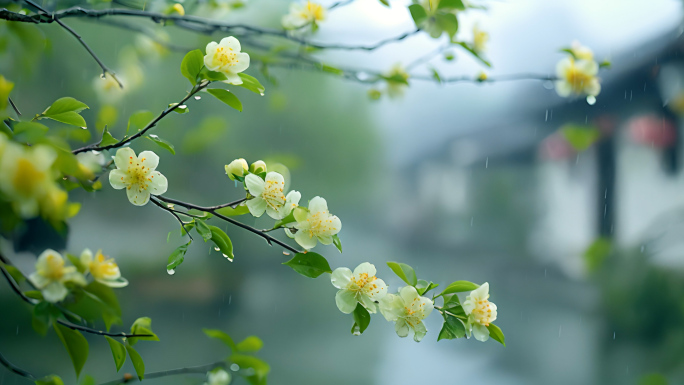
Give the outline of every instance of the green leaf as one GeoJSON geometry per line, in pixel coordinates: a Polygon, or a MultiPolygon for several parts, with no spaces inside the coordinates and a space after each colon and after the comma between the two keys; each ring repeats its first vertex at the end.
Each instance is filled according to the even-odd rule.
{"type": "Polygon", "coordinates": [[[438,296],[442,296],[448,294],[463,292],[472,291],[478,288],[480,286],[472,282],[462,280],[453,282],[446,287],[438,296]]]}
{"type": "Polygon", "coordinates": [[[603,237],[597,239],[588,247],[583,256],[588,270],[591,272],[595,271],[600,268],[603,263],[610,253],[612,249],[612,244],[610,240],[603,237]]]}
{"type": "Polygon", "coordinates": [[[134,132],[138,132],[142,130],[153,120],[155,116],[152,112],[144,110],[134,112],[129,118],[125,135],[127,136],[131,130],[134,132]]]}
{"type": "Polygon", "coordinates": [[[97,145],[102,146],[107,146],[115,144],[119,142],[119,140],[113,137],[110,132],[109,132],[107,127],[105,127],[103,133],[102,138],[99,144],[97,145]]]}
{"type": "Polygon", "coordinates": [[[125,347],[137,374],[139,379],[142,380],[144,379],[145,369],[144,361],[138,352],[130,345],[126,343],[125,347]]]}
{"type": "Polygon", "coordinates": [[[236,345],[231,337],[226,333],[220,330],[216,329],[206,329],[206,328],[202,330],[208,337],[220,340],[226,345],[233,351],[236,351],[237,349],[236,345]]]}
{"type": "Polygon", "coordinates": [[[423,295],[433,289],[439,286],[439,284],[437,284],[420,279],[417,284],[416,287],[417,290],[420,295],[423,295]]]}
{"type": "Polygon", "coordinates": [[[427,20],[428,16],[426,10],[419,4],[413,4],[409,6],[409,10],[416,26],[419,27],[427,20]]]}
{"type": "Polygon", "coordinates": [[[25,291],[24,294],[25,295],[29,298],[41,300],[45,299],[44,298],[41,291],[37,290],[28,290],[30,291],[25,291]]]}
{"type": "Polygon", "coordinates": [[[266,382],[262,382],[270,371],[270,366],[265,362],[257,357],[246,355],[234,354],[229,357],[230,361],[238,365],[241,370],[245,370],[252,369],[255,374],[245,377],[253,384],[261,384],[266,382]]]}
{"type": "Polygon", "coordinates": [[[167,266],[167,270],[172,270],[184,262],[184,256],[186,253],[188,248],[192,241],[180,246],[174,250],[168,259],[167,266]]]}
{"type": "Polygon", "coordinates": [[[222,73],[208,70],[205,66],[200,72],[200,79],[205,79],[211,81],[222,81],[227,80],[227,77],[222,73]]]}
{"type": "Polygon", "coordinates": [[[577,60],[577,55],[576,57],[575,51],[570,48],[563,48],[558,51],[566,53],[572,56],[573,58],[573,59],[577,60]]]}
{"type": "Polygon", "coordinates": [[[587,149],[597,141],[600,137],[600,131],[592,126],[585,126],[579,125],[567,124],[560,128],[562,134],[568,142],[576,151],[581,152],[587,149]]]}
{"type": "Polygon", "coordinates": [[[466,332],[465,326],[463,322],[459,319],[453,316],[447,315],[445,313],[444,318],[445,322],[444,324],[448,329],[453,338],[461,338],[465,336],[466,332]]]}
{"type": "Polygon", "coordinates": [[[87,125],[85,120],[82,116],[75,112],[65,112],[63,113],[46,116],[45,117],[59,122],[75,126],[82,127],[86,127],[87,125]]]}
{"type": "Polygon", "coordinates": [[[485,59],[477,52],[467,43],[463,42],[453,42],[461,46],[482,63],[488,67],[491,67],[491,63],[485,59]]]}
{"type": "Polygon", "coordinates": [[[311,252],[305,253],[298,253],[290,260],[282,264],[289,266],[298,273],[306,277],[315,278],[324,273],[332,273],[332,271],[327,260],[319,254],[311,252]]]}
{"type": "Polygon", "coordinates": [[[59,114],[66,112],[75,112],[77,113],[89,108],[87,105],[71,97],[64,97],[57,100],[41,114],[45,116],[49,116],[59,114]]]}
{"type": "Polygon", "coordinates": [[[493,324],[489,324],[487,327],[490,333],[490,337],[496,341],[500,343],[505,347],[505,338],[503,333],[501,329],[497,326],[493,324]]]}
{"type": "Polygon", "coordinates": [[[187,105],[178,105],[178,103],[173,103],[168,105],[168,108],[173,108],[173,112],[180,114],[185,114],[189,112],[189,107],[188,109],[187,105]],[[177,106],[174,108],[172,107],[177,106]]]}
{"type": "Polygon", "coordinates": [[[136,344],[139,340],[150,341],[160,341],[156,334],[152,332],[151,323],[151,319],[148,317],[139,317],[133,324],[131,328],[131,334],[151,335],[147,337],[134,337],[128,338],[127,342],[132,346],[136,344]]]}
{"type": "Polygon", "coordinates": [[[462,0],[440,0],[437,7],[438,10],[465,10],[466,8],[462,0]]]}
{"type": "Polygon", "coordinates": [[[43,336],[46,336],[50,323],[54,320],[58,318],[61,312],[57,309],[50,303],[46,301],[42,301],[34,306],[32,314],[32,326],[35,331],[43,336]]]}
{"type": "Polygon", "coordinates": [[[211,239],[222,254],[227,258],[232,261],[234,257],[233,251],[233,247],[232,242],[226,233],[221,229],[215,226],[208,225],[211,232],[211,239]]]}
{"type": "Polygon", "coordinates": [[[642,376],[639,380],[638,385],[668,385],[668,382],[669,383],[667,379],[664,375],[657,373],[652,373],[642,376]]]}
{"type": "Polygon", "coordinates": [[[413,268],[407,264],[394,262],[387,262],[387,264],[392,270],[396,275],[409,285],[414,286],[417,284],[417,279],[416,274],[413,268]]]}
{"type": "Polygon", "coordinates": [[[157,135],[152,134],[150,135],[146,135],[146,137],[161,147],[167,150],[174,155],[175,155],[175,149],[173,145],[169,142],[157,136],[157,135]]]}
{"type": "Polygon", "coordinates": [[[450,330],[445,321],[438,335],[438,341],[445,339],[449,340],[454,339],[456,338],[450,330]]]}
{"type": "Polygon", "coordinates": [[[81,333],[75,330],[70,329],[56,322],[53,322],[53,327],[56,333],[69,354],[77,376],[78,377],[87,359],[89,351],[88,343],[81,333]]]}
{"type": "Polygon", "coordinates": [[[50,375],[43,378],[36,380],[35,383],[37,385],[64,385],[64,383],[62,379],[58,376],[54,375],[50,375]]]}
{"type": "Polygon", "coordinates": [[[204,55],[201,50],[198,49],[188,52],[183,59],[180,67],[182,75],[188,79],[193,86],[197,84],[196,80],[201,70],[204,65],[203,61],[204,55]]]}
{"type": "Polygon", "coordinates": [[[612,63],[609,60],[605,60],[600,63],[599,64],[599,68],[604,68],[609,69],[612,67],[612,63]]]}
{"type": "Polygon", "coordinates": [[[333,238],[333,243],[340,253],[342,253],[342,245],[340,240],[338,234],[334,234],[332,238],[333,238]]]}
{"type": "Polygon", "coordinates": [[[354,323],[350,332],[354,335],[360,335],[366,330],[370,323],[371,317],[369,313],[366,308],[359,303],[356,307],[353,313],[354,323]]]}
{"type": "Polygon", "coordinates": [[[43,138],[48,131],[48,127],[39,123],[33,122],[20,122],[13,125],[14,135],[14,140],[24,143],[34,143],[38,141],[43,138]]]}
{"type": "Polygon", "coordinates": [[[256,352],[260,350],[263,346],[263,341],[256,336],[249,336],[236,345],[237,350],[241,352],[256,352]]]}
{"type": "Polygon", "coordinates": [[[0,261],[0,266],[1,266],[9,273],[12,278],[17,284],[21,284],[22,282],[26,280],[26,279],[22,272],[14,266],[5,264],[1,262],[0,261]]]}
{"type": "Polygon", "coordinates": [[[382,4],[388,7],[390,7],[390,4],[388,0],[379,0],[382,4]]]}
{"type": "Polygon", "coordinates": [[[321,64],[321,67],[320,67],[322,71],[330,73],[337,75],[344,75],[344,71],[340,69],[329,65],[323,64],[321,64]]]}
{"type": "MultiPolygon", "coordinates": [[[[97,384],[95,380],[92,376],[86,374],[79,384],[80,385],[95,385],[97,384]]],[[[125,355],[125,352],[124,353],[125,355]]]]}
{"type": "Polygon", "coordinates": [[[224,207],[216,210],[216,213],[221,214],[221,215],[230,217],[243,215],[249,213],[249,208],[245,205],[241,205],[234,208],[228,207],[224,207]]]}
{"type": "Polygon", "coordinates": [[[204,221],[200,220],[195,220],[196,226],[195,228],[198,233],[204,240],[206,242],[212,238],[212,235],[211,230],[207,224],[204,221]]]}
{"type": "Polygon", "coordinates": [[[262,95],[265,91],[265,87],[255,78],[249,75],[242,73],[238,73],[243,82],[240,86],[253,92],[262,95]]]}
{"type": "Polygon", "coordinates": [[[456,17],[453,13],[448,13],[444,14],[440,13],[435,16],[435,20],[437,25],[441,29],[452,39],[458,30],[458,21],[456,17]]]}
{"type": "Polygon", "coordinates": [[[207,89],[207,92],[214,96],[219,100],[231,107],[241,112],[243,109],[242,104],[238,98],[234,94],[227,90],[223,89],[207,89]]]}
{"type": "Polygon", "coordinates": [[[104,336],[109,344],[110,348],[112,352],[116,367],[117,372],[119,371],[125,362],[126,358],[126,349],[124,345],[116,340],[108,336],[104,336]]]}

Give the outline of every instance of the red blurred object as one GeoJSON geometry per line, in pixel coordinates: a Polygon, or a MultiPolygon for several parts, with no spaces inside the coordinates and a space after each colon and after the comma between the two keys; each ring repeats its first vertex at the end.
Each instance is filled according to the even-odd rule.
{"type": "Polygon", "coordinates": [[[646,115],[632,118],[627,124],[629,136],[635,143],[658,148],[666,148],[674,146],[677,140],[677,130],[675,125],[671,120],[653,115],[646,115]]]}
{"type": "Polygon", "coordinates": [[[564,136],[560,132],[556,132],[543,140],[540,147],[540,155],[543,160],[565,160],[574,157],[577,153],[564,136]]]}

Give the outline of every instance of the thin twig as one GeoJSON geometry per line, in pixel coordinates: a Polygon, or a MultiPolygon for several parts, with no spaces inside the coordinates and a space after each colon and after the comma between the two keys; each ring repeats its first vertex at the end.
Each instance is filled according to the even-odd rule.
{"type": "Polygon", "coordinates": [[[13,101],[9,96],[8,99],[8,100],[11,106],[14,110],[18,116],[20,116],[22,115],[13,101]]]}
{"type": "Polygon", "coordinates": [[[72,151],[72,153],[76,154],[89,151],[101,151],[121,147],[135,139],[145,134],[147,131],[156,126],[157,123],[166,116],[173,111],[179,106],[185,104],[185,102],[198,92],[208,86],[211,82],[206,81],[196,85],[179,103],[171,105],[161,112],[154,120],[149,123],[142,130],[131,136],[111,145],[101,146],[97,144],[92,144],[72,151]]]}
{"type": "Polygon", "coordinates": [[[296,254],[303,252],[298,250],[287,244],[253,227],[242,223],[236,220],[221,214],[217,212],[217,209],[221,207],[227,207],[223,205],[219,206],[205,207],[161,196],[157,196],[158,199],[167,203],[170,203],[184,207],[188,209],[193,209],[210,213],[219,218],[225,221],[258,235],[266,240],[270,244],[275,243],[284,248],[296,254]]]}
{"type": "Polygon", "coordinates": [[[186,234],[190,237],[191,240],[194,240],[192,236],[188,230],[185,226],[185,224],[180,217],[176,214],[175,210],[172,209],[166,206],[159,202],[155,199],[151,197],[150,200],[151,201],[157,206],[168,212],[174,216],[178,221],[181,225],[186,234]]]}
{"type": "Polygon", "coordinates": [[[0,353],[0,363],[4,366],[10,371],[21,376],[29,379],[33,381],[34,381],[38,378],[37,377],[30,373],[20,368],[13,364],[9,361],[0,353]]]}
{"type": "Polygon", "coordinates": [[[57,23],[68,32],[75,37],[94,59],[100,67],[103,73],[103,76],[106,76],[106,74],[110,74],[115,81],[116,81],[120,88],[124,88],[122,84],[116,77],[115,73],[112,71],[104,64],[90,47],[75,30],[63,23],[59,18],[49,14],[45,9],[31,0],[23,0],[28,4],[44,14],[47,17],[53,20],[57,23]]]}

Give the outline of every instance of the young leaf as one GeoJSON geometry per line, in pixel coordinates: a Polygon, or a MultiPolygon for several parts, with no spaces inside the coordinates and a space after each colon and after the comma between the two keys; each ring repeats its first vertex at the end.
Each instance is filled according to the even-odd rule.
{"type": "Polygon", "coordinates": [[[196,80],[201,70],[204,65],[203,60],[204,56],[202,52],[198,49],[188,52],[183,59],[180,67],[182,75],[190,81],[193,86],[196,85],[196,80]]]}
{"type": "Polygon", "coordinates": [[[198,234],[200,234],[204,240],[206,242],[212,238],[212,235],[211,230],[207,224],[204,221],[200,220],[195,220],[196,226],[195,228],[198,234]]]}
{"type": "Polygon", "coordinates": [[[333,243],[340,253],[342,253],[342,245],[340,240],[338,234],[334,234],[336,235],[333,235],[333,243]]]}
{"type": "Polygon", "coordinates": [[[125,362],[126,358],[126,349],[124,345],[116,340],[108,336],[104,336],[109,344],[110,348],[112,352],[116,367],[117,372],[119,371],[125,362]]]}
{"type": "Polygon", "coordinates": [[[176,268],[184,261],[184,256],[186,253],[188,248],[191,243],[191,241],[186,244],[182,245],[175,249],[168,259],[167,266],[167,270],[172,270],[176,268]]]}
{"type": "Polygon", "coordinates": [[[89,108],[87,105],[73,98],[69,97],[64,97],[57,100],[41,114],[47,116],[60,114],[66,112],[73,112],[78,113],[85,109],[89,108]]]}
{"type": "Polygon", "coordinates": [[[239,85],[239,86],[258,94],[263,95],[265,88],[257,79],[249,75],[243,73],[239,73],[240,78],[242,79],[243,83],[239,85]]]}
{"type": "Polygon", "coordinates": [[[433,289],[439,286],[439,284],[436,284],[432,282],[428,282],[424,280],[420,279],[417,284],[416,288],[418,292],[421,296],[433,289]]]}
{"type": "Polygon", "coordinates": [[[436,20],[436,24],[451,38],[457,33],[458,29],[458,21],[456,17],[453,13],[447,13],[445,14],[438,14],[435,16],[436,20]]]}
{"type": "Polygon", "coordinates": [[[147,135],[146,137],[161,147],[169,151],[170,152],[174,155],[175,155],[175,149],[173,145],[169,142],[161,138],[154,134],[150,134],[152,135],[147,135]]]}
{"type": "Polygon", "coordinates": [[[231,107],[241,112],[243,109],[242,103],[240,101],[234,94],[227,90],[221,89],[207,89],[207,92],[214,96],[219,100],[231,107]]]}
{"type": "Polygon", "coordinates": [[[463,292],[471,291],[476,289],[480,286],[472,282],[462,280],[453,282],[446,287],[438,296],[442,296],[448,294],[463,292]]]}
{"type": "Polygon", "coordinates": [[[369,312],[361,304],[357,304],[356,308],[353,313],[354,323],[350,332],[354,335],[360,335],[366,330],[369,325],[371,318],[369,312]]]}
{"type": "Polygon", "coordinates": [[[249,213],[249,209],[246,205],[242,205],[240,206],[235,207],[237,208],[225,207],[221,208],[217,210],[216,209],[216,213],[221,214],[221,215],[230,217],[233,216],[238,216],[243,215],[249,213]]]}
{"type": "Polygon", "coordinates": [[[315,278],[324,273],[332,273],[332,271],[327,260],[319,254],[311,252],[305,253],[298,253],[290,260],[282,264],[289,266],[298,273],[306,277],[315,278]]]}
{"type": "Polygon", "coordinates": [[[420,27],[427,18],[427,13],[423,7],[419,4],[413,4],[409,6],[409,10],[416,26],[420,27]]]}
{"type": "Polygon", "coordinates": [[[493,324],[488,325],[487,327],[490,333],[490,337],[496,341],[500,343],[505,347],[505,338],[503,333],[501,329],[497,326],[493,324]]]}
{"type": "Polygon", "coordinates": [[[19,142],[28,143],[33,143],[43,138],[48,131],[48,127],[39,123],[33,122],[19,122],[13,126],[14,134],[14,139],[19,142]]]}
{"type": "Polygon", "coordinates": [[[453,316],[448,315],[444,315],[445,324],[454,338],[461,338],[465,336],[466,331],[465,326],[461,320],[453,316]]]}
{"type": "Polygon", "coordinates": [[[244,369],[252,369],[254,374],[246,377],[247,380],[252,384],[265,384],[264,380],[270,370],[270,366],[262,360],[254,356],[237,354],[234,354],[229,357],[229,361],[231,361],[239,366],[241,370],[244,369]]]}
{"type": "Polygon", "coordinates": [[[142,381],[144,379],[145,369],[144,361],[140,355],[133,347],[126,343],[125,347],[132,362],[139,379],[142,381]]]}
{"type": "Polygon", "coordinates": [[[102,138],[99,144],[97,145],[102,146],[106,146],[114,144],[120,142],[115,138],[114,138],[105,126],[103,133],[102,138]]]}
{"type": "Polygon", "coordinates": [[[413,268],[407,264],[394,262],[387,262],[387,264],[392,270],[396,275],[409,285],[414,286],[417,284],[417,279],[416,274],[413,268]]]}
{"type": "Polygon", "coordinates": [[[237,350],[241,352],[256,352],[260,350],[263,346],[263,341],[259,338],[255,336],[249,336],[236,345],[237,350]]]}
{"type": "Polygon", "coordinates": [[[224,256],[230,260],[234,258],[233,250],[233,246],[231,241],[227,234],[221,229],[215,226],[208,225],[211,232],[211,239],[219,250],[224,256]]]}
{"type": "Polygon", "coordinates": [[[438,10],[444,9],[447,10],[465,10],[466,8],[462,0],[440,0],[437,7],[438,10]]]}
{"type": "Polygon", "coordinates": [[[216,329],[206,329],[206,328],[202,330],[208,337],[220,340],[226,345],[233,351],[238,350],[234,342],[230,336],[226,333],[220,330],[216,329]]]}
{"type": "Polygon", "coordinates": [[[148,317],[139,317],[133,324],[131,328],[131,334],[146,335],[150,335],[146,337],[136,337],[128,338],[128,343],[132,346],[136,344],[138,340],[151,341],[160,341],[156,334],[152,332],[151,323],[151,319],[148,317]]]}
{"type": "Polygon", "coordinates": [[[442,328],[439,333],[438,337],[438,341],[445,339],[451,340],[456,338],[451,332],[446,322],[444,322],[442,328]]]}
{"type": "Polygon", "coordinates": [[[572,147],[579,152],[586,150],[600,138],[600,133],[598,129],[590,126],[585,126],[568,124],[561,127],[561,133],[572,147]]]}
{"type": "Polygon", "coordinates": [[[77,376],[78,377],[87,359],[89,351],[88,343],[81,333],[66,327],[56,322],[53,322],[53,327],[56,333],[69,354],[77,376]]]}
{"type": "Polygon", "coordinates": [[[50,375],[43,378],[36,380],[35,383],[37,385],[64,385],[64,383],[62,379],[58,376],[54,375],[50,375]]]}

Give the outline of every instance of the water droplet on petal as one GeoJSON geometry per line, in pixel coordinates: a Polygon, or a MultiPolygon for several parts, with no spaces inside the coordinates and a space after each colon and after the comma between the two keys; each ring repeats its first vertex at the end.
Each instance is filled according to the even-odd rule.
{"type": "Polygon", "coordinates": [[[586,100],[589,105],[594,105],[596,102],[596,97],[591,95],[587,96],[586,100]]]}
{"type": "Polygon", "coordinates": [[[174,275],[175,274],[175,270],[173,269],[167,269],[167,273],[170,275],[174,275]]]}

